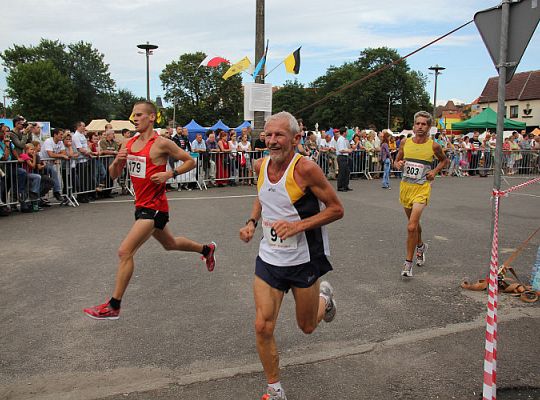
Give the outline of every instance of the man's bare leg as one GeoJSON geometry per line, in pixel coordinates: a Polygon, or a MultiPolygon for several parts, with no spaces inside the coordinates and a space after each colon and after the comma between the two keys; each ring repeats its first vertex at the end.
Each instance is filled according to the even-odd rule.
{"type": "Polygon", "coordinates": [[[405,212],[408,218],[407,232],[408,230],[407,243],[407,248],[406,259],[412,261],[416,247],[423,245],[421,234],[422,230],[420,224],[420,218],[424,209],[426,205],[418,203],[414,203],[412,209],[404,208],[405,212]]]}
{"type": "Polygon", "coordinates": [[[324,317],[326,306],[326,300],[320,294],[320,279],[315,284],[308,288],[299,288],[293,287],[292,290],[295,300],[296,310],[296,317],[298,326],[304,333],[309,334],[313,332],[324,317]]]}
{"type": "Polygon", "coordinates": [[[274,383],[280,381],[279,366],[279,357],[274,336],[274,331],[276,322],[284,294],[285,293],[270,286],[259,277],[255,276],[253,286],[256,311],[255,329],[256,333],[256,343],[258,352],[268,383],[274,383]]]}
{"type": "Polygon", "coordinates": [[[154,221],[147,219],[140,219],[135,222],[130,231],[121,244],[118,252],[119,262],[117,271],[115,288],[112,297],[118,300],[121,300],[128,285],[134,269],[134,264],[133,257],[140,246],[147,241],[154,231],[154,221]]]}
{"type": "Polygon", "coordinates": [[[154,238],[159,241],[165,250],[172,251],[182,251],[202,253],[203,245],[184,237],[174,237],[170,229],[166,225],[163,230],[156,229],[153,233],[154,238]]]}

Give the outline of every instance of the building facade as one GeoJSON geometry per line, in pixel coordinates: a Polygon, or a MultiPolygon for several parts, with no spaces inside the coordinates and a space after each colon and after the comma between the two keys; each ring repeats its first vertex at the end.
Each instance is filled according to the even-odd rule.
{"type": "MultiPolygon", "coordinates": [[[[528,132],[540,126],[540,70],[516,73],[510,83],[506,84],[505,109],[505,117],[521,122],[526,123],[528,132]]],[[[491,77],[487,82],[477,103],[478,111],[481,111],[488,107],[492,108],[495,112],[497,109],[498,77],[491,77]]]]}

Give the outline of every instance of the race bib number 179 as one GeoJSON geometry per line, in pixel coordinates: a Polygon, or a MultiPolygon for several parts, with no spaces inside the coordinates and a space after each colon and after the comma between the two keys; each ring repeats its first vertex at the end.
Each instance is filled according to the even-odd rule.
{"type": "Polygon", "coordinates": [[[146,178],[146,158],[141,156],[128,155],[127,160],[128,167],[130,175],[139,178],[146,178]]]}

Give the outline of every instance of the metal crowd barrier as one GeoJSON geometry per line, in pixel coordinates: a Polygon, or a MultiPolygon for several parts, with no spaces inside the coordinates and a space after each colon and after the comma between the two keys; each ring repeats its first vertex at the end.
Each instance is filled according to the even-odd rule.
{"type": "Polygon", "coordinates": [[[240,184],[253,184],[257,178],[254,173],[254,162],[265,155],[265,151],[257,151],[241,152],[239,151],[235,153],[231,152],[212,152],[200,153],[199,162],[200,169],[198,168],[202,183],[205,189],[209,186],[224,186],[229,185],[234,186],[240,184]]]}
{"type": "Polygon", "coordinates": [[[28,196],[28,186],[26,182],[27,181],[26,177],[27,173],[21,168],[21,164],[16,160],[12,161],[0,161],[0,205],[1,207],[18,205],[21,200],[28,196]]]}
{"type": "MultiPolygon", "coordinates": [[[[113,190],[121,189],[123,194],[134,195],[127,165],[119,179],[113,180],[109,177],[108,167],[115,157],[107,155],[84,160],[42,159],[48,165],[42,173],[59,181],[64,205],[79,206],[79,198],[97,193],[109,193],[113,190]]],[[[196,185],[200,191],[208,186],[219,186],[256,183],[256,178],[253,167],[255,161],[267,154],[262,151],[232,153],[222,152],[192,153],[192,157],[196,160],[196,168],[167,182],[176,185],[179,191],[186,185],[196,185]]],[[[449,161],[441,173],[444,175],[463,176],[492,173],[494,166],[494,151],[490,149],[481,149],[475,150],[460,149],[445,151],[449,161]]],[[[0,207],[15,206],[30,199],[28,174],[18,161],[0,161],[0,207]]],[[[540,175],[540,150],[521,150],[517,151],[504,150],[503,156],[502,174],[525,176],[540,175]]],[[[351,175],[356,176],[362,175],[367,179],[383,175],[383,164],[379,160],[379,152],[361,150],[352,152],[349,158],[351,175]]],[[[328,179],[336,179],[338,171],[337,157],[333,152],[317,151],[311,157],[321,168],[328,179]]],[[[391,170],[392,175],[399,177],[400,171],[391,170]]],[[[433,169],[439,163],[435,158],[432,164],[433,169]]],[[[171,165],[177,168],[181,162],[176,162],[171,165]]],[[[392,161],[398,152],[392,152],[392,161]]]]}
{"type": "MultiPolygon", "coordinates": [[[[204,180],[201,179],[202,173],[202,164],[199,158],[198,153],[191,153],[192,158],[195,160],[196,164],[195,168],[183,174],[179,175],[175,178],[172,178],[167,181],[167,184],[172,185],[176,185],[177,190],[182,190],[182,188],[186,188],[188,184],[193,184],[197,185],[198,189],[202,190],[203,186],[206,190],[206,186],[204,180]]],[[[184,163],[181,161],[171,161],[167,163],[167,172],[174,168],[175,169],[182,165],[184,163]]]]}
{"type": "Polygon", "coordinates": [[[99,193],[105,194],[113,192],[112,190],[120,188],[123,192],[133,195],[127,165],[121,175],[116,181],[110,178],[108,169],[115,156],[110,155],[98,156],[100,157],[86,158],[83,160],[77,159],[57,159],[47,158],[41,160],[46,162],[47,166],[44,173],[50,176],[53,180],[60,179],[61,194],[64,199],[62,205],[78,206],[81,198],[97,195],[99,193]]]}

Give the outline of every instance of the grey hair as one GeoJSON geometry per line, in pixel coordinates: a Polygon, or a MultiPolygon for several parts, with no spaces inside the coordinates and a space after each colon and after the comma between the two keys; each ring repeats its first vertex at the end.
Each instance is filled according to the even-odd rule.
{"type": "Polygon", "coordinates": [[[300,128],[297,120],[293,115],[288,112],[284,111],[271,115],[266,121],[266,125],[267,124],[274,121],[286,119],[289,123],[289,129],[293,136],[294,136],[300,132],[300,128]]]}
{"type": "Polygon", "coordinates": [[[429,125],[430,126],[432,126],[433,122],[433,118],[431,114],[429,112],[425,111],[419,111],[414,114],[414,118],[413,121],[416,121],[417,117],[421,117],[426,118],[429,125]]]}

